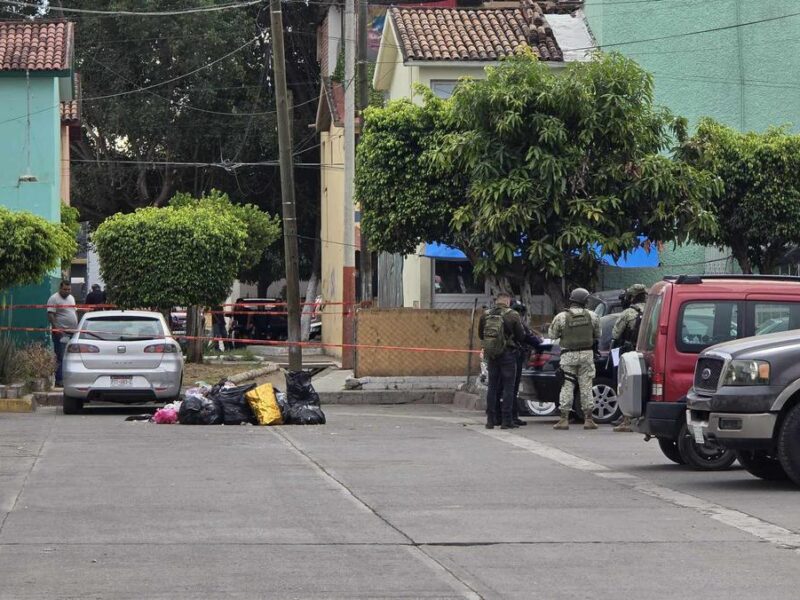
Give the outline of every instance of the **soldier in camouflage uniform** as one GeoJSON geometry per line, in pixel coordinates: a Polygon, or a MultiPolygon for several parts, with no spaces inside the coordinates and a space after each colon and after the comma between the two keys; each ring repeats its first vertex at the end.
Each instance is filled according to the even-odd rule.
{"type": "MultiPolygon", "coordinates": [[[[620,355],[635,350],[640,326],[648,292],[647,287],[642,284],[633,284],[626,291],[624,301],[628,306],[619,316],[612,330],[612,348],[620,347],[620,355]]],[[[630,417],[624,416],[622,422],[614,428],[614,432],[632,432],[630,417]]]]}
{"type": "Polygon", "coordinates": [[[560,430],[569,429],[569,414],[574,395],[574,386],[578,384],[581,406],[585,418],[584,429],[598,429],[592,418],[593,403],[592,388],[595,374],[594,353],[601,334],[599,319],[595,313],[584,308],[590,292],[582,288],[577,288],[571,294],[569,299],[570,305],[568,309],[558,314],[554,319],[549,330],[549,335],[553,340],[558,339],[561,347],[560,367],[564,376],[559,398],[562,417],[553,429],[560,430]]]}

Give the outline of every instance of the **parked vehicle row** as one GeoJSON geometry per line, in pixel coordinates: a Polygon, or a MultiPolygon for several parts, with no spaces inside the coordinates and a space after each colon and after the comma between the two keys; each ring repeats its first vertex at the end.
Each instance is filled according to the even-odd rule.
{"type": "Polygon", "coordinates": [[[800,349],[800,277],[726,275],[722,276],[684,276],[667,278],[651,287],[635,352],[627,353],[621,359],[619,373],[619,403],[623,413],[635,419],[635,428],[649,439],[656,438],[664,454],[674,462],[708,470],[728,468],[737,458],[751,472],[775,474],[778,466],[800,484],[800,449],[800,393],[800,369],[797,365],[800,349]]]}

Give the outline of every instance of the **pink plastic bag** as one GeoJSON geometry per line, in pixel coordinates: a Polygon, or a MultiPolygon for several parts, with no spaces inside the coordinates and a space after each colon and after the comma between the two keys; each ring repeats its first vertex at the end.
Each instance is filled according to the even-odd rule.
{"type": "Polygon", "coordinates": [[[176,424],[178,421],[178,414],[176,409],[171,404],[157,410],[153,416],[153,421],[158,424],[176,424]]]}

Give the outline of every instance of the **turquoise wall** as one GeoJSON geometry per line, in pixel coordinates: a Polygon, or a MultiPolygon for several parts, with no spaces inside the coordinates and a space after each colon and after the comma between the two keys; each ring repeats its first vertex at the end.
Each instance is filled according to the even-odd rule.
{"type": "MultiPolygon", "coordinates": [[[[684,33],[731,26],[800,12],[800,3],[796,0],[726,0],[650,2],[621,2],[617,0],[586,0],[585,14],[597,42],[606,51],[616,50],[635,60],[654,76],[656,102],[689,119],[690,127],[694,128],[701,117],[709,116],[737,129],[761,131],[773,125],[789,125],[800,133],[800,16],[689,36],[684,33]],[[682,37],[644,42],[640,40],[678,35],[682,37]]],[[[668,250],[662,257],[663,268],[652,270],[605,268],[601,284],[608,290],[638,279],[650,284],[666,274],[720,272],[721,263],[709,261],[707,250],[696,246],[686,246],[668,250]]]]}
{"type": "Polygon", "coordinates": [[[591,29],[598,43],[606,50],[616,50],[634,59],[654,75],[656,102],[689,119],[692,127],[701,116],[709,116],[741,130],[763,130],[772,125],[791,124],[795,131],[800,131],[800,80],[800,16],[702,34],[641,43],[629,42],[736,25],[800,12],[800,4],[795,0],[724,0],[621,3],[617,0],[586,0],[585,12],[591,29]]]}
{"type": "MultiPolygon", "coordinates": [[[[60,138],[60,97],[58,79],[54,77],[30,76],[31,171],[37,178],[37,182],[19,182],[19,176],[26,172],[28,163],[27,144],[27,92],[24,74],[9,76],[5,73],[0,80],[0,204],[12,210],[31,212],[52,222],[60,222],[61,143],[60,138]]],[[[11,289],[4,296],[14,304],[44,304],[55,289],[60,276],[57,271],[38,284],[11,289]]],[[[7,326],[10,318],[12,327],[47,327],[46,311],[40,309],[14,309],[2,315],[2,325],[7,326]]],[[[46,333],[23,334],[15,331],[14,337],[21,341],[46,339],[46,333]]]]}

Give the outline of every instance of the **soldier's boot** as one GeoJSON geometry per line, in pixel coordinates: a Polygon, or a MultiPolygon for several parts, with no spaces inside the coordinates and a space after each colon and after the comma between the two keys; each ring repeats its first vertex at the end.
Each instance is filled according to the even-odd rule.
{"type": "Polygon", "coordinates": [[[599,429],[597,425],[593,420],[591,409],[584,412],[585,419],[583,427],[584,430],[594,430],[599,429]]]}
{"type": "Polygon", "coordinates": [[[630,417],[624,416],[622,422],[613,428],[613,432],[632,432],[631,420],[630,417]]]}
{"type": "Polygon", "coordinates": [[[563,413],[559,421],[553,427],[554,430],[569,430],[569,412],[563,413]]]}

